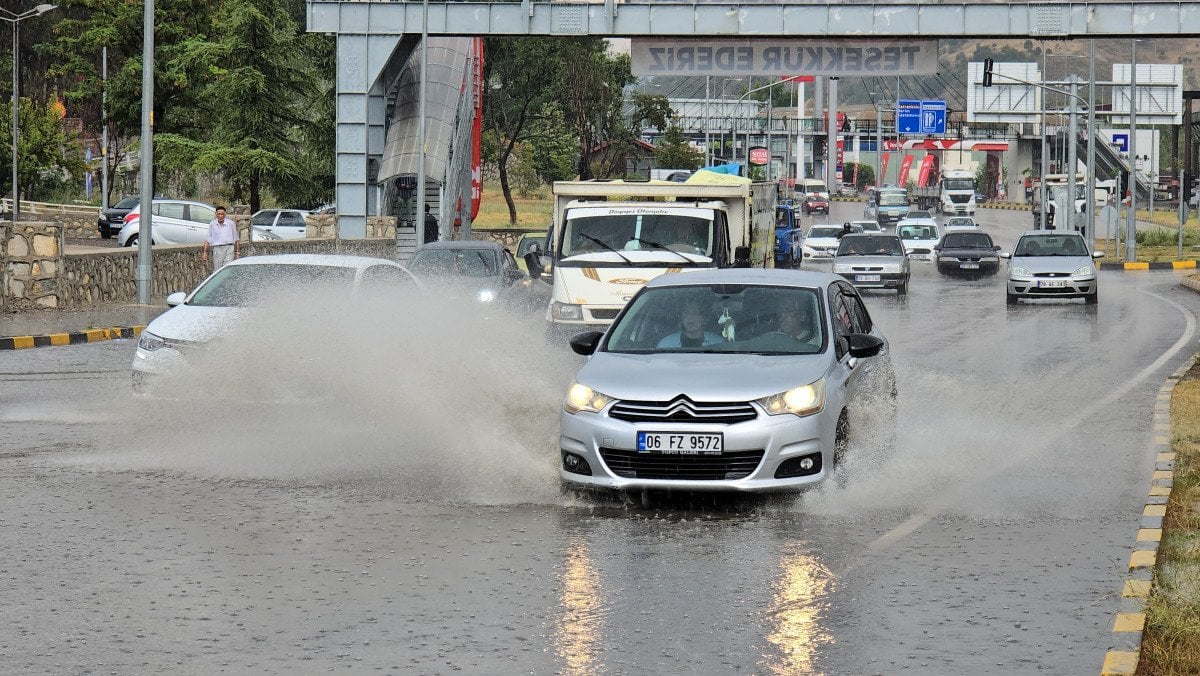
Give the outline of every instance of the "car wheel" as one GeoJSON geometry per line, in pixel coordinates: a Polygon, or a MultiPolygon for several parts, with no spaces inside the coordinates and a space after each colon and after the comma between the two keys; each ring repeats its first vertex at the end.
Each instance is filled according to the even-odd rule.
{"type": "Polygon", "coordinates": [[[1098,291],[1089,295],[1085,296],[1085,300],[1086,304],[1093,305],[1098,304],[1098,291]]]}
{"type": "Polygon", "coordinates": [[[126,247],[132,247],[137,245],[138,241],[138,235],[135,234],[126,241],[124,245],[126,247]]]}
{"type": "Polygon", "coordinates": [[[838,487],[845,487],[848,481],[848,473],[845,466],[847,449],[849,444],[849,424],[847,411],[843,409],[836,424],[833,461],[834,460],[833,474],[838,487]]]}
{"type": "Polygon", "coordinates": [[[99,233],[102,239],[112,239],[113,234],[110,228],[103,226],[99,228],[99,233]]]}
{"type": "Polygon", "coordinates": [[[907,295],[907,286],[908,282],[906,281],[896,287],[897,295],[907,295]]]}
{"type": "Polygon", "coordinates": [[[1018,295],[1010,293],[1006,293],[1006,304],[1011,306],[1018,305],[1018,295]]]}

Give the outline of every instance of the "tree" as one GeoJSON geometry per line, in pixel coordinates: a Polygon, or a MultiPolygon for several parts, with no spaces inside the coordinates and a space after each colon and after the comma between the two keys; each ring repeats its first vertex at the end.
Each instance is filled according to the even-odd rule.
{"type": "MultiPolygon", "coordinates": [[[[73,179],[80,179],[86,169],[82,155],[82,150],[75,136],[64,131],[62,124],[63,108],[56,99],[50,99],[43,105],[26,98],[21,98],[18,110],[18,127],[20,131],[18,147],[18,180],[21,197],[34,201],[46,196],[45,191],[59,183],[64,175],[73,179]]],[[[9,100],[0,105],[0,128],[5,138],[11,138],[12,107],[9,100]]],[[[10,167],[12,159],[10,144],[0,144],[0,166],[10,167]]],[[[11,191],[11,174],[5,171],[0,183],[5,194],[11,191]]]]}
{"type": "Polygon", "coordinates": [[[703,153],[693,148],[684,136],[681,129],[675,124],[668,126],[655,151],[655,159],[659,168],[682,169],[693,170],[699,168],[705,159],[703,153]]]}
{"type": "Polygon", "coordinates": [[[855,167],[857,167],[857,177],[855,182],[855,186],[859,191],[863,190],[868,186],[874,185],[875,181],[875,174],[873,166],[869,164],[846,162],[843,166],[843,177],[845,182],[850,182],[850,179],[855,176],[855,167]]]}
{"type": "MultiPolygon", "coordinates": [[[[577,138],[579,150],[579,174],[582,179],[593,177],[593,169],[588,160],[590,152],[606,141],[616,145],[609,157],[624,157],[624,146],[633,144],[632,132],[622,113],[625,86],[633,82],[628,55],[610,55],[607,51],[607,42],[598,38],[561,38],[561,71],[557,80],[552,86],[562,104],[565,118],[577,138]]],[[[613,166],[598,168],[606,174],[612,174],[613,166]]]]}

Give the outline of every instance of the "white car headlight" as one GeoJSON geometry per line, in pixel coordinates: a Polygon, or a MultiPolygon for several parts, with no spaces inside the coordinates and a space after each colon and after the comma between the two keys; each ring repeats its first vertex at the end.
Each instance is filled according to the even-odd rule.
{"type": "Polygon", "coordinates": [[[821,379],[810,384],[795,388],[756,401],[766,410],[769,415],[793,414],[799,416],[807,416],[818,412],[822,410],[825,398],[825,380],[821,379]]]}
{"type": "Polygon", "coordinates": [[[488,303],[492,302],[496,299],[497,295],[495,291],[491,289],[481,289],[477,295],[478,301],[482,303],[488,303]]]}
{"type": "Polygon", "coordinates": [[[836,263],[833,267],[833,273],[849,273],[853,270],[851,264],[840,263],[836,263]]]}
{"type": "Polygon", "coordinates": [[[1033,277],[1032,273],[1026,269],[1018,266],[1014,266],[1011,270],[1011,276],[1018,277],[1033,277]]]}
{"type": "Polygon", "coordinates": [[[1092,276],[1096,273],[1090,265],[1085,265],[1075,270],[1072,274],[1074,276],[1092,276]]]}
{"type": "Polygon", "coordinates": [[[575,321],[583,320],[582,306],[577,304],[569,304],[553,301],[550,306],[552,319],[560,320],[575,321]]]}
{"type": "Polygon", "coordinates": [[[154,352],[166,346],[166,341],[161,337],[147,331],[143,330],[139,336],[138,345],[138,349],[144,350],[148,352],[154,352]]]}
{"type": "Polygon", "coordinates": [[[613,399],[609,397],[575,381],[570,387],[563,404],[564,409],[569,413],[587,412],[598,413],[613,399]]]}

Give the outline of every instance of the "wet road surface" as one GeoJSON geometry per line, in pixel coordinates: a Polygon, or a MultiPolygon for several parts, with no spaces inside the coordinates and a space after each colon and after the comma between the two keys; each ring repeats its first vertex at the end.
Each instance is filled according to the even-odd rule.
{"type": "MultiPolygon", "coordinates": [[[[408,400],[386,389],[319,423],[226,404],[146,406],[127,395],[131,340],[0,354],[0,626],[0,660],[14,671],[152,673],[370,671],[500,673],[1094,673],[1101,663],[1151,470],[1150,407],[1162,379],[1197,348],[1193,321],[1200,297],[1180,288],[1174,273],[1102,273],[1099,307],[1074,302],[1004,305],[1003,278],[969,281],[940,278],[929,263],[916,263],[909,296],[867,292],[868,307],[892,343],[901,391],[899,443],[875,466],[861,469],[848,489],[823,489],[794,498],[657,502],[648,508],[558,493],[555,471],[556,404],[571,373],[569,359],[534,372],[523,359],[461,361],[479,380],[455,380],[451,370],[428,376],[425,397],[408,400]],[[462,392],[473,415],[437,420],[437,410],[465,405],[449,393],[462,392]]],[[[982,212],[980,221],[1009,250],[1027,221],[1024,212],[982,212]]],[[[870,432],[858,430],[853,448],[872,455],[870,432]]],[[[837,205],[831,222],[857,215],[860,205],[837,205]]]]}

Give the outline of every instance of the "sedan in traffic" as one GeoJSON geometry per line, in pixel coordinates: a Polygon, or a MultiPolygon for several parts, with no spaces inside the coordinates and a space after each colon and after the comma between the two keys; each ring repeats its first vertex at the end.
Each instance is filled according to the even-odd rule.
{"type": "Polygon", "coordinates": [[[407,262],[406,266],[412,273],[425,280],[430,289],[444,291],[455,297],[469,299],[485,305],[499,305],[538,312],[544,311],[550,300],[549,285],[539,280],[535,280],[519,268],[513,255],[498,243],[473,240],[431,242],[420,247],[407,262]]]}
{"type": "Polygon", "coordinates": [[[885,339],[852,285],[834,274],[793,270],[721,269],[663,275],[651,280],[629,303],[606,333],[582,332],[570,341],[575,353],[590,356],[567,391],[560,418],[560,476],[567,484],[588,488],[628,490],[757,491],[797,488],[822,482],[840,468],[847,457],[852,407],[868,407],[872,394],[889,401],[895,388],[885,339]]]}
{"type": "Polygon", "coordinates": [[[948,231],[934,248],[935,263],[939,272],[944,275],[956,275],[974,277],[997,274],[999,266],[999,253],[1000,249],[986,233],[968,230],[966,231],[948,231]]]}
{"type": "Polygon", "coordinates": [[[833,263],[833,272],[843,277],[859,288],[894,289],[898,295],[906,295],[910,277],[910,264],[902,241],[897,235],[874,233],[843,235],[833,263]]]}
{"type": "Polygon", "coordinates": [[[1024,232],[1011,254],[1002,253],[1000,257],[1010,259],[1006,298],[1008,305],[1016,305],[1020,299],[1047,298],[1083,298],[1087,304],[1098,304],[1098,271],[1094,260],[1103,256],[1102,252],[1089,252],[1086,240],[1078,233],[1041,230],[1024,232]]]}
{"type": "Polygon", "coordinates": [[[921,218],[919,219],[906,219],[899,222],[896,227],[896,233],[903,241],[908,256],[917,260],[933,260],[933,249],[940,239],[940,230],[933,218],[921,218]]]}
{"type": "Polygon", "coordinates": [[[802,250],[805,258],[821,258],[830,259],[834,257],[838,248],[840,238],[846,234],[863,232],[862,227],[851,224],[848,230],[845,225],[825,224],[817,224],[810,227],[803,240],[802,250]]]}
{"type": "Polygon", "coordinates": [[[815,193],[811,193],[806,195],[801,203],[801,210],[804,214],[821,213],[827,215],[829,214],[830,204],[829,198],[823,196],[815,193]]]}

